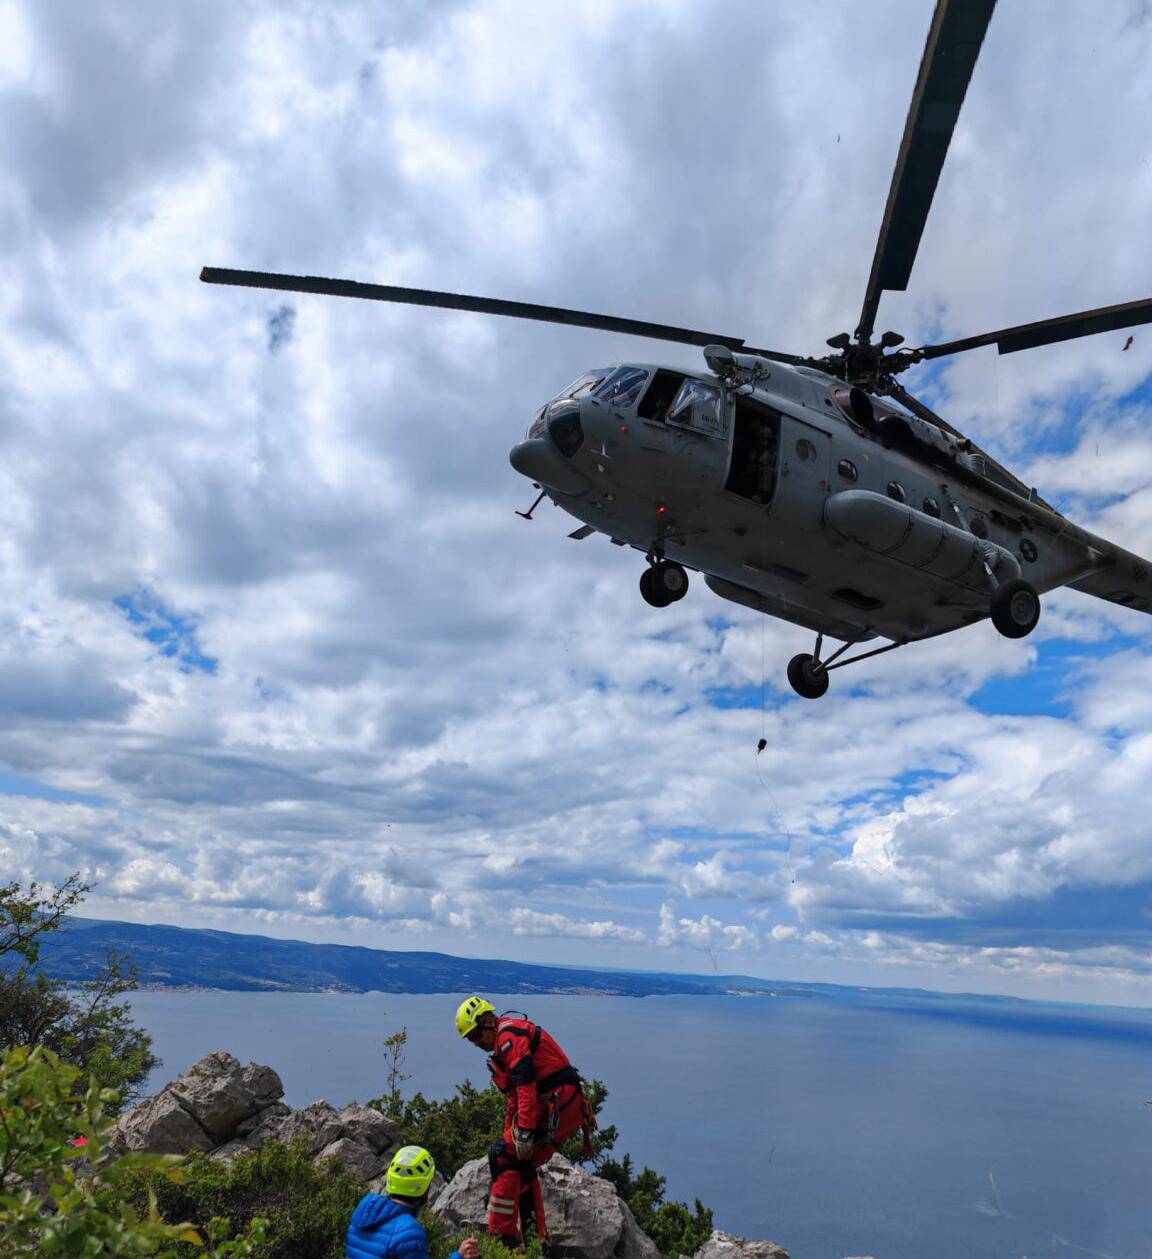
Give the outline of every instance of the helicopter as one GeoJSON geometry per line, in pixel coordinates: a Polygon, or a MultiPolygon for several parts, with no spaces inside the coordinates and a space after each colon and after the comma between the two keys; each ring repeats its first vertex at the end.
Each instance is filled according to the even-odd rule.
{"type": "Polygon", "coordinates": [[[812,700],[828,692],[830,671],[988,618],[1003,637],[1024,638],[1038,625],[1041,594],[1065,586],[1146,613],[1152,612],[1152,563],[1078,526],[900,384],[897,376],[918,364],[994,344],[1002,354],[1152,322],[1152,299],[1099,308],[942,343],[911,347],[893,330],[874,338],[881,294],[906,289],[948,148],[996,0],[937,0],[913,92],[857,326],[827,339],[831,354],[803,356],[749,346],[740,337],[529,303],[319,277],[204,267],[205,282],[471,311],[609,331],[702,348],[705,368],[691,372],[654,363],[617,363],[586,372],[538,409],[509,461],[539,492],[524,519],[547,497],[581,523],[568,537],[581,541],[597,533],[645,555],[639,591],[649,605],[664,608],[686,596],[691,570],[725,599],[805,628],[816,634],[813,650],[791,658],[786,675],[796,694],[812,700]]]}

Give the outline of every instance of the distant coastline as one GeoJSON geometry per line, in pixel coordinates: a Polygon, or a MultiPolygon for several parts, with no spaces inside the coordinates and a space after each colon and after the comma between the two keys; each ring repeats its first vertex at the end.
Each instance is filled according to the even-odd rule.
{"type": "Polygon", "coordinates": [[[438,994],[477,990],[512,995],[550,994],[576,996],[737,996],[753,998],[891,999],[926,1006],[966,998],[995,1007],[1039,1005],[1024,998],[975,994],[942,994],[919,988],[871,987],[777,980],[730,974],[712,975],[535,964],[496,959],[476,959],[435,952],[382,950],[358,946],[322,944],[214,930],[130,923],[75,917],[42,941],[41,966],[45,973],[69,983],[80,983],[98,974],[110,949],[127,956],[137,968],[142,991],[215,991],[336,994],[385,993],[438,994]]]}

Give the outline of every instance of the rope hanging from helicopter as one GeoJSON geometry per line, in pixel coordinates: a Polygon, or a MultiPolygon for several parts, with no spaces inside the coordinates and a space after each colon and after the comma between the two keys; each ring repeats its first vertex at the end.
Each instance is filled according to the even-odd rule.
{"type": "MultiPolygon", "coordinates": [[[[783,825],[783,821],[777,801],[770,785],[762,773],[761,759],[768,746],[767,727],[767,617],[762,611],[760,618],[761,640],[761,702],[760,706],[761,734],[753,758],[755,772],[770,802],[775,820],[775,835],[785,837],[784,864],[792,885],[796,884],[796,874],[791,859],[792,835],[790,830],[783,825]]],[[[766,526],[761,535],[762,543],[761,570],[770,573],[768,565],[768,534],[766,526]]],[[[779,596],[778,578],[773,574],[779,596]]]]}

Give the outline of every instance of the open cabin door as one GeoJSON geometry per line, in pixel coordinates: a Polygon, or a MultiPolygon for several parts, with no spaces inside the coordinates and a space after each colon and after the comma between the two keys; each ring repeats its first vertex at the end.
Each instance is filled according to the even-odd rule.
{"type": "Polygon", "coordinates": [[[774,495],[777,478],[781,417],[778,412],[753,399],[736,396],[734,401],[732,454],[725,489],[729,492],[764,506],[770,503],[774,495]]]}

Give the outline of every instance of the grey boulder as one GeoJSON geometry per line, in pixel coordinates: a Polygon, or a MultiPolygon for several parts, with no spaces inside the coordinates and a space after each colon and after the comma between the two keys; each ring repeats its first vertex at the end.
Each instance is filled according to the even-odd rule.
{"type": "Polygon", "coordinates": [[[771,1241],[750,1239],[715,1229],[710,1237],[696,1253],[693,1259],[790,1259],[788,1252],[777,1244],[771,1241]]]}
{"type": "Polygon", "coordinates": [[[231,1054],[217,1052],[203,1058],[169,1084],[162,1092],[169,1092],[216,1142],[229,1140],[240,1124],[283,1097],[283,1087],[278,1075],[272,1068],[251,1063],[246,1068],[231,1054]]]}
{"type": "Polygon", "coordinates": [[[364,1181],[371,1181],[387,1169],[387,1161],[381,1166],[382,1156],[365,1142],[346,1136],[341,1136],[321,1149],[313,1160],[317,1163],[329,1158],[337,1158],[353,1176],[364,1181]]]}
{"type": "MultiPolygon", "coordinates": [[[[658,1248],[640,1229],[611,1183],[584,1171],[557,1154],[540,1171],[548,1231],[555,1249],[575,1259],[658,1259],[658,1248]]],[[[485,1227],[490,1180],[487,1159],[477,1159],[464,1165],[436,1201],[434,1211],[453,1227],[485,1227]]]]}
{"type": "Polygon", "coordinates": [[[127,1112],[120,1118],[116,1132],[116,1144],[128,1151],[145,1151],[150,1153],[185,1154],[196,1151],[208,1152],[217,1144],[171,1092],[164,1090],[156,1096],[141,1103],[127,1112]]]}
{"type": "Polygon", "coordinates": [[[379,1154],[398,1144],[400,1132],[399,1125],[374,1108],[353,1101],[339,1112],[339,1119],[344,1135],[368,1144],[379,1154]]]}
{"type": "Polygon", "coordinates": [[[304,1137],[308,1153],[313,1156],[337,1140],[342,1134],[340,1115],[327,1101],[317,1101],[290,1114],[283,1120],[278,1133],[279,1139],[287,1143],[304,1137]]]}

